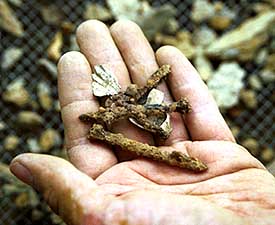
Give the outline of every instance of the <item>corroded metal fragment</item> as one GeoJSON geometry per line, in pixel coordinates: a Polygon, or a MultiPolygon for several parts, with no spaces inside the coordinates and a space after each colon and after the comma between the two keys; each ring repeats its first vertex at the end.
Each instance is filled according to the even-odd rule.
{"type": "Polygon", "coordinates": [[[95,67],[95,74],[93,74],[93,81],[92,85],[94,95],[101,97],[101,105],[98,111],[84,114],[79,117],[81,121],[93,124],[88,135],[88,139],[99,139],[113,145],[117,145],[130,152],[134,152],[138,155],[169,164],[196,171],[203,171],[208,167],[198,160],[176,151],[171,153],[162,151],[157,147],[145,144],[126,138],[121,134],[111,133],[108,129],[116,122],[123,119],[128,119],[138,126],[154,134],[163,139],[168,138],[172,130],[170,122],[170,113],[177,112],[185,114],[191,111],[191,106],[186,98],[182,98],[176,102],[169,104],[163,103],[164,95],[162,92],[155,89],[160,82],[172,71],[169,65],[164,65],[155,72],[147,81],[146,86],[140,87],[135,84],[129,85],[125,92],[121,92],[117,80],[114,75],[103,67],[99,65],[95,67]],[[107,127],[106,131],[104,127],[107,127]]]}
{"type": "Polygon", "coordinates": [[[206,171],[207,167],[204,163],[197,159],[189,156],[178,151],[166,152],[168,151],[162,151],[157,147],[146,144],[133,140],[126,138],[122,134],[118,133],[112,133],[104,129],[102,125],[94,124],[90,130],[88,137],[90,139],[94,139],[94,138],[102,140],[112,145],[119,145],[122,149],[130,151],[135,153],[140,156],[152,159],[152,160],[166,163],[166,164],[183,168],[192,170],[196,172],[206,171]]]}

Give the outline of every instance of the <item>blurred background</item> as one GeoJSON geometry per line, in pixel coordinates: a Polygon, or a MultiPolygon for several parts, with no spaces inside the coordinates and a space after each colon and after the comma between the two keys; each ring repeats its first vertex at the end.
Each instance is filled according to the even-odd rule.
{"type": "Polygon", "coordinates": [[[109,25],[119,19],[131,19],[140,25],[155,49],[162,45],[169,44],[178,47],[192,62],[198,70],[214,96],[236,139],[275,174],[274,150],[275,144],[275,25],[275,2],[271,0],[262,1],[244,0],[211,1],[205,0],[150,0],[146,1],[132,0],[108,0],[104,1],[72,0],[41,1],[37,0],[0,0],[0,92],[1,96],[0,107],[0,225],[59,224],[64,223],[44,204],[40,203],[41,198],[31,189],[15,179],[9,172],[7,165],[19,153],[30,152],[51,154],[66,158],[63,146],[63,127],[60,117],[60,109],[57,94],[57,74],[56,63],[63,53],[70,50],[78,50],[74,33],[77,26],[83,21],[89,19],[98,19],[109,25]]]}

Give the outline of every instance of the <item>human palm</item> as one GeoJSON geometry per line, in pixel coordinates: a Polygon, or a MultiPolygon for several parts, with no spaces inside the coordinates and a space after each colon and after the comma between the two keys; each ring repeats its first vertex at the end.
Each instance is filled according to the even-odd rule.
{"type": "Polygon", "coordinates": [[[232,135],[208,90],[191,64],[177,49],[168,46],[160,48],[155,54],[137,25],[128,21],[117,22],[109,29],[100,22],[92,20],[84,23],[78,28],[77,36],[82,54],[77,52],[71,52],[64,55],[58,65],[59,73],[58,82],[63,121],[65,128],[66,146],[71,163],[51,156],[28,154],[21,155],[12,162],[11,169],[18,177],[41,192],[51,207],[69,224],[77,225],[106,224],[183,224],[187,225],[198,224],[272,224],[275,217],[275,182],[273,176],[267,172],[260,162],[253,157],[243,148],[236,144],[232,135]],[[133,156],[98,141],[90,143],[86,137],[89,127],[78,120],[79,115],[97,109],[98,103],[91,91],[91,65],[102,64],[114,72],[124,90],[132,82],[143,85],[149,76],[162,64],[170,64],[173,70],[166,83],[161,84],[160,88],[165,94],[168,102],[186,95],[192,106],[192,112],[183,118],[176,113],[172,115],[173,133],[164,143],[126,121],[120,123],[113,127],[115,132],[120,132],[128,137],[152,144],[162,145],[159,150],[171,151],[177,150],[198,158],[209,166],[206,172],[198,173],[133,156]]]}

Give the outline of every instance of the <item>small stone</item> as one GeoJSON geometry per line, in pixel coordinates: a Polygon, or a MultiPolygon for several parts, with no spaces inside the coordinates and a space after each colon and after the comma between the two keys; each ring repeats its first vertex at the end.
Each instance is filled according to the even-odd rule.
{"type": "Polygon", "coordinates": [[[255,109],[257,106],[257,100],[256,93],[252,90],[246,89],[242,89],[240,93],[240,97],[243,102],[247,108],[251,109],[255,109]]]}
{"type": "Polygon", "coordinates": [[[268,55],[266,62],[266,64],[264,68],[265,70],[270,71],[274,73],[275,73],[275,53],[268,55]]]}
{"type": "Polygon", "coordinates": [[[173,34],[176,33],[176,32],[180,27],[178,20],[174,19],[176,18],[172,18],[167,21],[167,26],[165,30],[165,32],[169,34],[173,34]]]}
{"type": "Polygon", "coordinates": [[[244,86],[243,79],[245,75],[246,71],[241,68],[237,63],[233,62],[231,63],[222,63],[214,73],[207,83],[208,87],[210,91],[213,95],[219,107],[224,109],[229,108],[237,104],[239,99],[239,93],[242,87],[244,86]]]}
{"type": "Polygon", "coordinates": [[[28,92],[25,88],[25,81],[21,78],[17,78],[17,79],[13,81],[8,85],[6,90],[5,91],[2,95],[3,100],[6,102],[12,103],[20,107],[22,107],[26,105],[30,102],[30,96],[28,92]]]}
{"type": "Polygon", "coordinates": [[[59,25],[62,21],[64,17],[64,16],[61,9],[57,5],[53,4],[49,4],[51,5],[45,5],[41,7],[41,12],[43,20],[48,24],[53,25],[59,25]]]}
{"type": "Polygon", "coordinates": [[[205,47],[209,45],[215,41],[217,37],[217,35],[214,30],[211,29],[205,26],[202,26],[195,30],[194,35],[193,33],[193,38],[195,45],[199,45],[205,47]]]}
{"type": "Polygon", "coordinates": [[[8,151],[12,151],[16,149],[20,141],[18,137],[15,135],[11,135],[7,136],[4,140],[4,149],[8,151]]]}
{"type": "Polygon", "coordinates": [[[222,3],[224,2],[215,2],[214,5],[215,10],[215,14],[209,19],[209,25],[214,29],[220,31],[222,31],[226,29],[230,26],[232,22],[235,18],[236,17],[236,13],[228,8],[227,6],[222,3]]]}
{"type": "Polygon", "coordinates": [[[56,62],[58,61],[58,60],[61,56],[62,52],[61,52],[63,44],[63,36],[61,32],[60,31],[56,33],[49,46],[47,50],[48,56],[50,59],[56,62]]]}
{"type": "Polygon", "coordinates": [[[95,19],[103,21],[109,20],[113,17],[112,16],[109,10],[103,6],[99,4],[95,3],[88,2],[85,9],[83,18],[87,20],[91,19],[95,19]]]}
{"type": "Polygon", "coordinates": [[[241,142],[242,146],[246,148],[252,155],[257,156],[259,152],[259,145],[256,139],[252,138],[249,138],[245,139],[245,140],[241,142]]]}
{"type": "Polygon", "coordinates": [[[0,28],[1,28],[17,37],[20,37],[24,36],[24,32],[23,25],[17,18],[14,12],[5,0],[0,0],[0,28]]]}
{"type": "Polygon", "coordinates": [[[204,56],[202,52],[201,53],[197,52],[197,54],[194,59],[194,63],[195,67],[198,71],[202,79],[205,81],[209,80],[213,74],[213,67],[210,61],[204,56]]]}
{"type": "Polygon", "coordinates": [[[215,14],[215,9],[213,5],[207,0],[198,0],[194,1],[191,14],[191,18],[195,23],[199,23],[205,21],[211,17],[215,14]]]}
{"type": "Polygon", "coordinates": [[[270,32],[270,26],[274,23],[275,19],[275,15],[274,11],[269,11],[252,18],[250,18],[243,23],[235,29],[226,33],[210,45],[207,48],[207,56],[217,58],[224,60],[229,59],[237,59],[241,61],[246,61],[253,60],[258,49],[268,41],[268,37],[270,32]]]}
{"type": "Polygon", "coordinates": [[[261,78],[263,82],[263,83],[268,84],[274,82],[275,82],[275,73],[271,72],[273,71],[265,70],[261,70],[263,71],[260,71],[259,75],[261,78]]]}
{"type": "Polygon", "coordinates": [[[257,91],[262,89],[263,87],[262,83],[258,76],[256,75],[250,75],[248,78],[248,82],[251,87],[253,90],[257,90],[257,91]]]}
{"type": "Polygon", "coordinates": [[[15,205],[20,208],[21,208],[25,207],[29,205],[29,197],[27,192],[23,192],[19,194],[15,199],[15,205]]]}
{"type": "Polygon", "coordinates": [[[234,137],[237,138],[240,132],[240,128],[237,126],[232,126],[231,129],[231,131],[234,137]]]}
{"type": "Polygon", "coordinates": [[[269,4],[260,2],[256,3],[254,3],[252,7],[254,12],[258,13],[256,14],[263,13],[272,9],[272,8],[269,4]]]}
{"type": "Polygon", "coordinates": [[[54,224],[61,224],[62,223],[62,219],[57,215],[52,213],[50,217],[51,217],[51,222],[54,224]]]}
{"type": "Polygon", "coordinates": [[[30,103],[31,108],[35,110],[36,111],[37,109],[38,111],[40,107],[37,101],[33,100],[31,100],[30,103]]]}
{"type": "Polygon", "coordinates": [[[17,7],[20,7],[22,4],[22,0],[8,0],[11,4],[17,7]]]}
{"type": "Polygon", "coordinates": [[[226,113],[227,112],[229,116],[230,114],[230,117],[235,119],[236,118],[241,115],[241,114],[243,110],[237,105],[234,106],[228,109],[227,109],[226,113]]]}
{"type": "Polygon", "coordinates": [[[12,67],[20,60],[23,55],[23,49],[21,48],[15,47],[11,47],[7,49],[3,52],[2,61],[1,65],[4,70],[10,69],[12,67]]]}
{"type": "Polygon", "coordinates": [[[146,11],[143,16],[139,16],[138,20],[136,21],[139,26],[140,26],[148,40],[150,41],[154,39],[157,33],[160,33],[167,30],[168,29],[167,25],[168,27],[169,20],[174,19],[176,14],[176,9],[172,4],[168,3],[167,3],[155,8],[151,8],[151,10],[146,11]]]}
{"type": "Polygon", "coordinates": [[[227,29],[231,24],[232,23],[232,19],[228,17],[224,16],[220,16],[219,15],[211,17],[209,21],[209,25],[214,29],[219,31],[227,29]]]}
{"type": "Polygon", "coordinates": [[[44,122],[44,120],[38,113],[30,111],[22,111],[18,114],[17,119],[17,123],[20,127],[28,130],[33,128],[42,126],[44,122]]]}
{"type": "Polygon", "coordinates": [[[43,152],[47,152],[53,148],[59,146],[61,144],[62,140],[60,134],[55,130],[51,128],[50,128],[46,130],[41,134],[39,141],[39,144],[43,152]]]}
{"type": "Polygon", "coordinates": [[[27,138],[27,145],[30,152],[36,153],[40,153],[42,152],[41,147],[40,147],[37,139],[33,138],[29,138],[28,140],[27,138]]]}
{"type": "Polygon", "coordinates": [[[0,121],[0,131],[2,131],[6,129],[6,124],[2,121],[0,121]]]}
{"type": "Polygon", "coordinates": [[[37,91],[38,98],[41,106],[44,110],[49,110],[51,109],[53,104],[53,100],[51,96],[51,90],[49,86],[46,82],[40,82],[37,87],[38,90],[37,91]]]}
{"type": "Polygon", "coordinates": [[[170,3],[163,4],[158,7],[151,7],[147,1],[131,0],[107,0],[106,2],[116,20],[131,20],[135,22],[140,26],[148,40],[153,40],[157,33],[161,33],[164,30],[166,30],[168,21],[176,16],[176,8],[170,3]]]}
{"type": "Polygon", "coordinates": [[[54,109],[58,112],[62,111],[61,110],[61,108],[59,100],[55,100],[57,101],[54,101],[54,109]]]}
{"type": "Polygon", "coordinates": [[[192,37],[190,32],[189,31],[181,30],[176,35],[176,37],[169,35],[158,34],[155,39],[156,43],[164,45],[170,45],[174,46],[183,52],[183,53],[188,59],[192,59],[195,56],[196,52],[196,48],[193,44],[192,41],[192,37]]]}
{"type": "Polygon", "coordinates": [[[37,221],[41,220],[44,216],[44,213],[41,211],[37,209],[33,209],[32,212],[31,217],[32,221],[37,221]]]}
{"type": "Polygon", "coordinates": [[[38,64],[40,68],[44,69],[51,77],[54,80],[58,79],[57,78],[57,68],[56,64],[52,63],[50,60],[43,58],[42,58],[38,60],[38,64]]]}
{"type": "Polygon", "coordinates": [[[122,0],[107,0],[106,2],[111,11],[112,15],[114,16],[116,20],[126,19],[131,20],[136,22],[139,16],[139,12],[141,8],[141,1],[137,0],[126,0],[128,1],[122,0]]]}
{"type": "Polygon", "coordinates": [[[255,63],[258,65],[259,65],[263,64],[266,60],[268,55],[268,50],[265,48],[264,48],[260,50],[257,55],[255,59],[255,63]]]}
{"type": "Polygon", "coordinates": [[[74,32],[76,28],[75,24],[71,23],[73,22],[66,21],[62,21],[61,26],[62,33],[65,35],[69,35],[73,33],[74,32]]]}
{"type": "Polygon", "coordinates": [[[264,148],[261,153],[261,158],[264,162],[268,163],[266,162],[271,162],[274,158],[274,150],[270,148],[266,147],[268,148],[264,148]]]}

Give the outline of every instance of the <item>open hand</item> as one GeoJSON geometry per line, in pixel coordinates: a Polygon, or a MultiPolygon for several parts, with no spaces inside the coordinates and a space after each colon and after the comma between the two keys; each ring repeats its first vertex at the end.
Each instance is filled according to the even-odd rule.
{"type": "MultiPolygon", "coordinates": [[[[170,46],[161,47],[155,54],[138,25],[128,21],[117,21],[109,30],[102,22],[91,20],[81,24],[77,31],[77,37],[81,52],[69,52],[62,57],[58,66],[59,73],[58,82],[59,94],[65,131],[66,146],[71,163],[55,157],[35,154],[24,154],[15,158],[11,165],[11,170],[16,176],[42,193],[48,203],[67,223],[73,225],[114,224],[170,224],[196,225],[201,224],[275,224],[275,179],[258,160],[251,156],[247,150],[236,144],[233,136],[221,115],[215,102],[194,68],[179,50],[170,46]],[[158,65],[167,64],[171,65],[172,71],[166,83],[161,84],[160,89],[166,94],[166,103],[184,96],[188,98],[192,106],[192,112],[183,117],[175,113],[172,117],[173,131],[169,139],[162,143],[161,151],[180,151],[200,159],[208,165],[208,171],[199,174],[146,159],[129,157],[123,153],[115,155],[112,147],[98,141],[91,143],[86,138],[89,126],[80,122],[78,116],[84,113],[97,110],[99,105],[91,90],[91,65],[103,64],[117,76],[123,91],[132,82],[142,86],[151,74],[158,69],[158,65]]],[[[152,144],[161,144],[149,134],[125,121],[118,124],[114,129],[128,137],[152,144]]]]}

